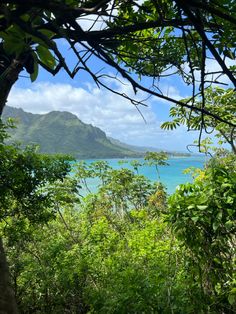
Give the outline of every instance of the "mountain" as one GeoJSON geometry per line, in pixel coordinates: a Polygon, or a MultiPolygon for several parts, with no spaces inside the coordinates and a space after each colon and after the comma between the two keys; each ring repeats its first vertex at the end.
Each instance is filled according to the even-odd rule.
{"type": "Polygon", "coordinates": [[[162,150],[154,147],[137,146],[128,144],[122,142],[117,139],[111,138],[113,137],[108,137],[109,140],[114,144],[123,148],[125,148],[134,151],[142,153],[145,153],[149,151],[155,152],[159,152],[162,150]]]}
{"type": "Polygon", "coordinates": [[[47,153],[59,153],[70,154],[79,159],[96,158],[109,158],[140,157],[142,154],[116,144],[111,141],[101,129],[88,124],[83,123],[77,116],[71,113],[55,111],[45,114],[34,114],[26,112],[22,109],[6,106],[3,113],[3,119],[10,117],[15,118],[17,122],[17,128],[10,131],[12,141],[18,141],[25,145],[32,144],[36,144],[40,146],[40,151],[47,153]]]}
{"type": "MultiPolygon", "coordinates": [[[[154,147],[144,146],[140,146],[130,145],[122,142],[118,140],[111,137],[108,137],[108,138],[113,144],[122,147],[120,148],[128,149],[134,151],[143,155],[147,152],[159,152],[164,150],[162,150],[154,147]]],[[[166,153],[170,156],[183,156],[187,157],[192,155],[192,154],[184,152],[174,151],[165,150],[166,153]]]]}

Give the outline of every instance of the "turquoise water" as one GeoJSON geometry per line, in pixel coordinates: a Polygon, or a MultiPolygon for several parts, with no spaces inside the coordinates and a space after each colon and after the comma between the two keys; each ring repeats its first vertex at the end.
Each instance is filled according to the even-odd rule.
{"type": "MultiPolygon", "coordinates": [[[[191,157],[172,157],[168,160],[169,166],[160,166],[158,167],[160,175],[160,180],[166,187],[168,193],[173,193],[179,184],[188,182],[192,182],[192,178],[190,174],[183,174],[183,171],[187,168],[192,167],[199,168],[203,168],[206,160],[204,156],[195,156],[191,157]]],[[[154,166],[143,166],[139,168],[139,174],[143,175],[153,181],[157,181],[158,179],[156,171],[154,166]]],[[[109,164],[111,166],[115,169],[126,168],[133,169],[129,162],[134,159],[121,160],[127,162],[123,164],[119,163],[120,159],[105,159],[109,164]]],[[[96,186],[99,182],[95,180],[91,180],[89,183],[91,191],[96,191],[96,186]]],[[[89,163],[96,160],[85,160],[89,163]]],[[[143,159],[139,159],[140,163],[144,161],[143,159]]]]}

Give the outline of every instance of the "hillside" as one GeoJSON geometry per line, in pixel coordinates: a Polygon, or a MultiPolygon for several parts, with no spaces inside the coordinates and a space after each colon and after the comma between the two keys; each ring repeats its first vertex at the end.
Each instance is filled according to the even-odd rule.
{"type": "MultiPolygon", "coordinates": [[[[156,152],[164,151],[162,150],[154,147],[144,146],[140,146],[130,145],[122,142],[118,140],[111,137],[108,137],[109,140],[115,145],[119,146],[124,149],[128,149],[130,150],[144,155],[144,154],[149,151],[156,152]]],[[[179,157],[177,156],[186,157],[191,156],[191,154],[190,153],[175,151],[164,150],[170,156],[174,156],[179,157]]]]}
{"type": "Polygon", "coordinates": [[[111,137],[108,137],[109,140],[114,144],[123,148],[125,148],[134,151],[142,153],[146,153],[148,151],[159,152],[162,150],[154,147],[142,146],[130,145],[122,142],[118,140],[111,137]]]}
{"type": "Polygon", "coordinates": [[[79,159],[88,158],[109,158],[138,157],[142,154],[120,146],[119,146],[109,140],[104,132],[100,129],[91,125],[83,123],[77,116],[71,113],[55,111],[45,114],[32,114],[20,109],[7,106],[6,107],[3,113],[3,118],[12,117],[16,119],[17,123],[17,128],[11,131],[13,141],[20,141],[23,145],[32,144],[39,144],[41,152],[50,153],[61,153],[70,154],[79,159]]]}

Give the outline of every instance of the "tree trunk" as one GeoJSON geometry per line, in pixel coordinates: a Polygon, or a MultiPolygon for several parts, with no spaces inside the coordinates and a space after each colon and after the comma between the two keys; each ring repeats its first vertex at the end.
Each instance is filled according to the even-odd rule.
{"type": "Polygon", "coordinates": [[[11,289],[9,271],[7,263],[3,246],[2,238],[0,238],[0,314],[18,314],[17,305],[15,300],[15,296],[12,287],[11,289]]]}
{"type": "Polygon", "coordinates": [[[4,58],[2,61],[0,57],[0,63],[1,67],[0,68],[0,117],[7,102],[7,100],[10,90],[17,80],[19,76],[19,74],[23,69],[24,64],[27,59],[27,55],[26,57],[25,55],[20,57],[12,59],[10,62],[6,62],[4,58]]]}
{"type": "Polygon", "coordinates": [[[4,108],[7,102],[7,99],[10,91],[14,83],[8,82],[8,80],[3,79],[3,82],[0,83],[0,115],[1,117],[4,108]]]}
{"type": "MultiPolygon", "coordinates": [[[[0,53],[0,118],[4,108],[6,104],[9,93],[12,87],[17,80],[26,60],[25,56],[17,58],[14,58],[8,62],[9,58],[1,58],[2,55],[0,53]]],[[[6,258],[3,246],[2,238],[0,238],[0,314],[17,314],[18,312],[15,296],[10,282],[10,276],[6,258]]]]}

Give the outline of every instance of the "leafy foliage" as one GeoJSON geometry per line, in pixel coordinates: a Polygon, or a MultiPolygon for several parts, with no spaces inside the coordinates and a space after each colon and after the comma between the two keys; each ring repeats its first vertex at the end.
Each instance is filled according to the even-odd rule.
{"type": "Polygon", "coordinates": [[[163,166],[168,165],[167,161],[165,160],[168,160],[168,156],[167,153],[163,152],[147,152],[145,155],[144,159],[146,160],[148,165],[152,166],[153,165],[155,166],[158,177],[160,180],[160,175],[159,173],[158,166],[163,166]]]}
{"type": "MultiPolygon", "coordinates": [[[[129,196],[136,193],[136,181],[140,179],[124,169],[119,172],[109,169],[107,173],[107,183],[104,183],[98,193],[88,195],[81,204],[58,202],[61,213],[57,214],[56,220],[51,221],[47,226],[36,227],[26,223],[25,232],[18,236],[8,249],[12,273],[15,285],[15,290],[18,297],[20,310],[24,313],[35,311],[47,313],[60,313],[66,310],[75,314],[79,309],[81,313],[135,313],[139,312],[150,313],[160,312],[167,313],[174,307],[172,298],[187,293],[181,288],[181,283],[184,279],[181,275],[181,255],[175,239],[171,237],[163,218],[156,207],[158,215],[154,218],[153,214],[143,202],[144,197],[148,201],[153,187],[146,186],[135,201],[141,205],[134,207],[129,203],[130,209],[120,215],[121,210],[114,211],[114,206],[124,208],[129,196]],[[117,179],[126,184],[122,191],[117,179]],[[178,273],[179,277],[174,284],[172,280],[178,273]],[[74,206],[79,205],[80,209],[74,210],[74,206]],[[116,202],[121,194],[123,199],[116,202]],[[174,244],[175,250],[170,250],[174,244]]],[[[67,184],[58,188],[58,192],[71,195],[71,190],[67,184]]],[[[182,309],[186,308],[184,298],[177,301],[182,309]]],[[[94,168],[99,168],[96,163],[94,168]]]]}
{"type": "Polygon", "coordinates": [[[0,231],[0,275],[1,279],[0,286],[0,312],[16,314],[17,312],[16,303],[10,286],[9,273],[4,251],[2,237],[5,233],[9,234],[9,242],[10,246],[22,234],[29,238],[30,234],[24,231],[29,223],[33,226],[45,223],[55,216],[55,211],[53,199],[53,193],[47,189],[48,185],[64,179],[70,170],[70,160],[68,156],[51,156],[41,155],[37,153],[35,147],[26,147],[23,151],[18,145],[8,145],[3,142],[8,138],[6,131],[8,127],[12,127],[11,119],[7,124],[3,124],[0,120],[0,152],[1,156],[0,165],[0,187],[1,191],[0,198],[0,223],[6,226],[0,231]]]}
{"type": "Polygon", "coordinates": [[[159,184],[151,184],[148,180],[128,169],[123,168],[119,170],[112,169],[106,162],[100,161],[90,164],[80,163],[76,168],[77,174],[55,186],[51,186],[57,211],[55,218],[46,225],[31,224],[26,216],[23,224],[16,229],[14,218],[8,219],[7,225],[2,223],[4,228],[12,277],[21,313],[61,313],[67,311],[71,313],[154,313],[224,313],[233,313],[235,308],[235,280],[234,276],[235,248],[235,156],[228,155],[223,158],[211,160],[206,169],[201,171],[193,184],[182,185],[169,199],[167,208],[167,200],[164,188],[159,184]],[[81,188],[87,179],[100,177],[100,185],[97,192],[88,194],[84,197],[79,196],[81,188]]]}
{"type": "MultiPolygon", "coordinates": [[[[141,90],[147,93],[172,102],[186,108],[193,108],[206,116],[212,113],[203,110],[193,103],[179,101],[161,92],[155,83],[163,77],[178,74],[186,85],[193,84],[193,98],[200,93],[203,100],[206,86],[213,83],[218,83],[222,75],[227,75],[232,84],[236,86],[235,67],[227,67],[227,59],[235,59],[235,5],[233,1],[217,1],[212,2],[196,1],[187,2],[182,0],[168,1],[157,1],[147,0],[140,3],[136,1],[110,0],[100,1],[76,1],[52,0],[48,3],[42,0],[33,1],[15,0],[2,0],[0,7],[0,56],[1,60],[0,77],[4,82],[0,90],[0,96],[1,111],[5,104],[9,91],[18,78],[20,72],[24,69],[29,73],[32,81],[37,78],[39,65],[55,76],[62,68],[72,78],[82,70],[86,71],[98,85],[112,90],[107,81],[102,79],[110,73],[110,68],[98,74],[96,67],[91,67],[90,56],[98,59],[118,72],[123,78],[127,79],[135,91],[141,90]],[[77,61],[72,67],[60,46],[60,39],[64,40],[77,61]],[[148,76],[152,77],[153,81],[151,88],[135,79],[132,73],[136,73],[139,77],[148,76]],[[207,69],[207,60],[213,58],[219,67],[209,73],[207,69]],[[91,26],[86,29],[83,23],[85,19],[92,21],[91,26]],[[200,71],[200,89],[198,79],[200,71]]],[[[140,102],[118,91],[113,91],[129,100],[135,105],[140,105],[140,102]]]]}
{"type": "Polygon", "coordinates": [[[46,219],[46,221],[52,212],[48,210],[51,206],[51,195],[45,189],[47,185],[59,180],[63,180],[70,170],[69,156],[53,156],[41,155],[37,153],[34,147],[26,147],[23,151],[17,145],[6,145],[4,142],[6,136],[5,129],[11,125],[11,122],[10,124],[3,126],[3,132],[1,132],[0,152],[1,156],[0,167],[0,187],[1,191],[0,200],[0,205],[1,211],[0,216],[0,220],[4,219],[10,216],[17,216],[19,220],[21,216],[25,216],[34,222],[46,219]]]}
{"type": "MultiPolygon", "coordinates": [[[[0,231],[3,236],[10,267],[12,283],[21,313],[167,313],[234,313],[236,304],[235,285],[235,222],[236,190],[235,155],[221,152],[208,162],[204,170],[197,170],[194,182],[183,185],[168,199],[164,188],[160,183],[152,182],[137,173],[140,164],[137,160],[132,163],[134,171],[124,168],[119,170],[113,169],[104,160],[88,164],[83,162],[73,166],[73,172],[70,177],[65,178],[71,166],[70,161],[57,157],[39,155],[30,147],[22,151],[18,146],[4,144],[7,126],[2,125],[0,149],[2,157],[1,162],[1,194],[0,198],[1,214],[0,231]],[[80,194],[87,181],[99,178],[99,186],[96,193],[89,193],[85,196],[80,194]]],[[[159,165],[166,162],[166,154],[147,154],[148,161],[159,165]]]]}
{"type": "Polygon", "coordinates": [[[169,202],[170,209],[169,220],[177,236],[185,246],[189,252],[189,267],[194,279],[201,289],[201,298],[205,301],[200,305],[204,312],[209,309],[214,312],[222,312],[226,311],[230,313],[234,311],[236,305],[232,295],[235,290],[235,274],[234,270],[235,256],[235,235],[236,227],[235,223],[236,189],[235,156],[229,156],[222,159],[212,159],[207,166],[205,171],[199,176],[195,180],[194,184],[189,184],[181,185],[177,191],[170,197],[169,202]]]}
{"type": "Polygon", "coordinates": [[[205,93],[205,97],[204,104],[201,102],[197,102],[196,104],[199,108],[204,106],[204,110],[205,109],[213,113],[216,117],[207,116],[205,117],[197,112],[184,108],[171,107],[169,114],[171,118],[172,116],[172,121],[168,121],[163,123],[161,127],[166,130],[172,130],[176,128],[181,125],[186,125],[189,130],[201,130],[204,126],[204,130],[208,133],[212,133],[215,129],[216,133],[215,135],[219,140],[219,144],[226,143],[230,145],[233,152],[236,153],[236,149],[235,145],[236,135],[235,127],[227,125],[227,123],[221,122],[217,120],[217,117],[220,117],[226,121],[230,121],[235,125],[236,118],[235,114],[236,106],[236,95],[235,90],[231,89],[226,90],[218,87],[216,88],[208,88],[205,93]],[[201,123],[204,122],[204,125],[201,123]]]}

